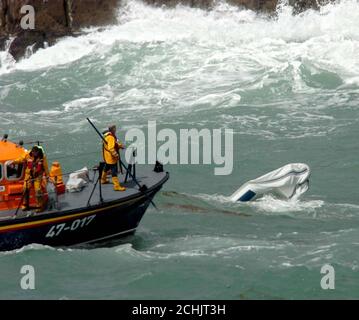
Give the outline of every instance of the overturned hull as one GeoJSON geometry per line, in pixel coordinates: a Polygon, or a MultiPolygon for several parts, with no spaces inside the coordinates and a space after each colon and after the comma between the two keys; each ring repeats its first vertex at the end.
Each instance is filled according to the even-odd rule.
{"type": "Polygon", "coordinates": [[[280,198],[290,199],[293,198],[297,198],[307,191],[309,187],[310,169],[308,165],[301,163],[295,163],[293,164],[289,164],[266,174],[256,179],[251,180],[244,184],[235,192],[234,192],[230,198],[234,202],[246,202],[254,200],[266,194],[272,194],[280,198]]]}

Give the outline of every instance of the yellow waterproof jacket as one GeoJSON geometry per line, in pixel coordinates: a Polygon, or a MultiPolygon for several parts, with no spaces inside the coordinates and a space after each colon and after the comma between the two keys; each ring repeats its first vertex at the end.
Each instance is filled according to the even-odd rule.
{"type": "Polygon", "coordinates": [[[118,157],[118,153],[116,137],[110,133],[109,132],[105,134],[105,140],[108,144],[103,143],[103,160],[108,164],[116,164],[119,158],[118,157]]]}
{"type": "Polygon", "coordinates": [[[108,144],[103,143],[103,155],[104,161],[108,164],[115,164],[118,162],[119,158],[119,149],[123,148],[122,144],[118,143],[117,139],[114,135],[110,133],[106,133],[105,136],[105,140],[108,144]]]}

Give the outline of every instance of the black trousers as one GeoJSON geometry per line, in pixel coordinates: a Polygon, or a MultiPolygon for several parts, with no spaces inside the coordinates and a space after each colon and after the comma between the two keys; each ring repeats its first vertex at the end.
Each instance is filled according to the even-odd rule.
{"type": "Polygon", "coordinates": [[[105,172],[111,171],[112,178],[113,177],[117,177],[118,173],[118,165],[116,164],[108,164],[106,163],[104,168],[105,172]]]}

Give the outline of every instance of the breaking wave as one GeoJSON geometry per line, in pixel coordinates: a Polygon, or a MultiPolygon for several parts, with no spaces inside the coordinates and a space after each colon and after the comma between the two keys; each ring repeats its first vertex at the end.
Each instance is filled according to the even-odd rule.
{"type": "MultiPolygon", "coordinates": [[[[286,72],[295,82],[298,90],[306,86],[315,87],[324,82],[326,86],[339,86],[344,82],[348,84],[358,83],[359,63],[357,58],[359,35],[359,5],[357,1],[350,0],[324,6],[318,12],[311,10],[299,15],[293,15],[290,7],[284,6],[279,10],[276,18],[270,18],[256,14],[249,10],[243,10],[220,1],[212,11],[178,6],[174,8],[154,8],[137,1],[130,0],[119,10],[118,25],[105,28],[87,29],[85,35],[76,38],[68,37],[61,40],[53,47],[40,50],[28,58],[16,63],[3,52],[0,59],[1,63],[0,74],[17,70],[27,71],[60,66],[71,63],[85,57],[93,56],[97,59],[106,59],[106,65],[111,66],[125,57],[118,55],[105,56],[113,49],[121,47],[125,43],[136,45],[146,45],[150,47],[173,45],[174,50],[182,50],[183,57],[170,57],[171,64],[177,63],[186,71],[186,65],[180,65],[187,60],[189,68],[198,53],[202,53],[198,58],[203,59],[203,68],[209,69],[216,64],[217,73],[236,71],[240,65],[243,81],[253,88],[270,84],[275,73],[286,72]],[[254,74],[260,73],[266,70],[256,81],[251,80],[254,74]],[[240,64],[230,64],[234,59],[240,58],[240,64]]],[[[147,62],[153,64],[160,61],[160,57],[155,55],[154,60],[147,62]]]]}

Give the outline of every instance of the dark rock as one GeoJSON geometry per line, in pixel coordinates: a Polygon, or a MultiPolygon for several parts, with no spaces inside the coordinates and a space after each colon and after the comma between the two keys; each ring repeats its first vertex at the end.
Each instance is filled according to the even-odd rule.
{"type": "Polygon", "coordinates": [[[69,9],[71,13],[71,28],[76,29],[92,26],[99,26],[112,24],[116,23],[117,13],[117,9],[119,5],[119,0],[96,0],[98,1],[90,0],[69,0],[69,9]]]}
{"type": "Polygon", "coordinates": [[[321,7],[320,6],[327,4],[331,2],[335,2],[335,0],[289,0],[289,4],[295,9],[295,13],[299,13],[305,11],[309,9],[313,9],[317,10],[321,7]]]}
{"type": "Polygon", "coordinates": [[[65,36],[65,33],[59,33],[61,34],[45,32],[37,31],[22,31],[17,34],[15,38],[11,43],[9,48],[9,52],[17,61],[25,55],[27,50],[31,48],[31,52],[34,52],[41,48],[43,48],[48,45],[49,46],[53,45],[59,37],[65,36]]]}
{"type": "Polygon", "coordinates": [[[39,48],[44,47],[45,43],[53,44],[57,38],[72,34],[84,27],[95,26],[100,26],[114,23],[116,20],[118,7],[120,0],[0,0],[0,48],[4,48],[6,41],[10,36],[15,37],[10,46],[9,52],[17,59],[21,58],[25,53],[29,45],[34,52],[39,48]],[[25,5],[30,5],[34,7],[35,11],[35,30],[23,30],[21,27],[21,20],[23,16],[20,11],[21,7],[25,5]]]}
{"type": "Polygon", "coordinates": [[[34,7],[36,15],[35,16],[35,26],[36,32],[56,30],[60,29],[64,30],[66,26],[66,22],[64,6],[64,0],[50,0],[52,1],[44,0],[0,0],[3,4],[4,8],[4,19],[3,28],[8,33],[22,32],[21,21],[24,15],[20,11],[24,5],[30,5],[34,7]]]}
{"type": "Polygon", "coordinates": [[[4,51],[5,49],[6,42],[8,39],[8,37],[6,36],[1,36],[0,34],[0,51],[4,51]]]}

